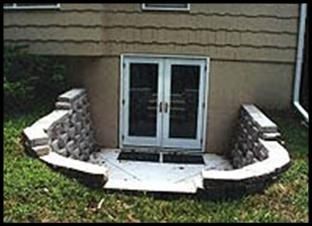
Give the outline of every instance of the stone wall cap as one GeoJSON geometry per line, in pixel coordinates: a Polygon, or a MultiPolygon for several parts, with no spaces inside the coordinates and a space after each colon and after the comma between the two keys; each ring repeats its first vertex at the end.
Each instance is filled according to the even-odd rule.
{"type": "Polygon", "coordinates": [[[59,94],[58,101],[67,101],[71,102],[75,100],[77,98],[86,93],[86,90],[82,88],[76,88],[72,89],[60,95],[59,94]]]}
{"type": "Polygon", "coordinates": [[[254,163],[246,166],[239,169],[225,171],[215,170],[202,170],[202,178],[207,179],[233,181],[243,180],[251,178],[269,174],[282,167],[286,165],[290,162],[290,158],[288,153],[286,149],[276,141],[266,141],[259,139],[259,141],[268,151],[268,156],[265,160],[254,163]]]}
{"type": "Polygon", "coordinates": [[[40,128],[33,126],[29,127],[26,127],[23,131],[24,135],[25,135],[29,142],[31,147],[38,145],[40,145],[47,144],[48,142],[49,137],[48,137],[47,133],[46,133],[39,127],[40,128]]]}
{"type": "Polygon", "coordinates": [[[32,150],[33,151],[39,156],[42,156],[47,154],[51,151],[51,147],[47,144],[46,145],[42,145],[33,147],[32,150]]]}
{"type": "Polygon", "coordinates": [[[266,128],[272,128],[277,129],[277,125],[271,120],[262,112],[254,105],[250,104],[245,104],[241,106],[243,107],[243,109],[247,111],[250,115],[259,125],[260,126],[266,128]]]}
{"type": "Polygon", "coordinates": [[[270,132],[272,133],[268,132],[266,132],[262,134],[262,138],[265,139],[275,139],[281,136],[282,135],[278,132],[270,132]]]}
{"type": "Polygon", "coordinates": [[[52,126],[60,120],[64,118],[70,112],[67,110],[54,110],[49,114],[41,118],[35,122],[32,126],[33,127],[40,128],[45,131],[46,131],[52,126]]]}

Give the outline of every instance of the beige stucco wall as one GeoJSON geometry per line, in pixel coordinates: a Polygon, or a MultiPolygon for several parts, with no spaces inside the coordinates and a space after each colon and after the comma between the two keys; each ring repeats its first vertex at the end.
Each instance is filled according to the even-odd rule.
{"type": "Polygon", "coordinates": [[[72,58],[67,61],[69,66],[68,71],[72,84],[76,87],[84,87],[87,89],[91,110],[91,116],[94,123],[97,143],[106,147],[117,147],[118,143],[119,108],[119,58],[99,58],[95,57],[93,58],[72,58]]]}
{"type": "Polygon", "coordinates": [[[261,108],[272,109],[286,109],[290,107],[291,101],[291,95],[294,65],[290,64],[279,64],[252,62],[246,62],[214,61],[212,60],[211,64],[209,94],[207,132],[207,150],[213,152],[222,152],[227,149],[230,142],[230,138],[234,131],[239,114],[238,115],[241,104],[248,103],[255,104],[261,108]]]}
{"type": "Polygon", "coordinates": [[[225,152],[238,115],[240,104],[245,103],[252,103],[264,108],[286,108],[290,107],[295,62],[299,9],[298,4],[191,4],[191,12],[176,12],[142,11],[140,4],[61,4],[61,10],[41,11],[4,11],[4,39],[6,43],[17,44],[28,44],[30,52],[37,54],[66,56],[69,68],[69,76],[75,86],[85,86],[89,94],[92,115],[96,128],[96,138],[98,143],[106,147],[118,147],[119,105],[120,54],[129,53],[164,54],[207,56],[211,58],[210,72],[206,151],[211,152],[225,152]]]}
{"type": "MultiPolygon", "coordinates": [[[[291,98],[293,65],[289,64],[264,63],[254,62],[220,61],[212,59],[210,64],[208,107],[207,130],[206,151],[211,152],[221,153],[227,150],[231,136],[234,132],[235,124],[238,118],[239,107],[244,103],[251,103],[269,109],[284,109],[289,107],[291,102],[291,98]]],[[[95,58],[91,59],[85,58],[70,60],[71,69],[70,72],[73,83],[78,86],[83,86],[87,88],[91,104],[92,119],[94,120],[96,127],[96,138],[98,143],[106,147],[118,147],[119,139],[119,115],[120,57],[106,57],[104,58],[95,58]]]]}

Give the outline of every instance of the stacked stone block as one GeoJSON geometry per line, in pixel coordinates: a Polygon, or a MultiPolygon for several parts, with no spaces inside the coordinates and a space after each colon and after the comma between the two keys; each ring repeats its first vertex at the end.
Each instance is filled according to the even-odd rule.
{"type": "Polygon", "coordinates": [[[268,140],[276,140],[280,135],[277,127],[275,123],[274,123],[261,112],[258,108],[253,105],[243,105],[240,111],[239,125],[237,129],[233,147],[230,153],[230,159],[232,164],[235,169],[244,167],[245,166],[266,159],[268,156],[267,150],[263,147],[259,141],[259,139],[268,140]]]}
{"type": "Polygon", "coordinates": [[[24,132],[28,146],[39,155],[48,154],[51,150],[63,156],[81,160],[88,161],[89,157],[95,148],[94,132],[90,116],[89,108],[89,104],[86,91],[83,89],[73,89],[59,96],[56,103],[56,109],[50,114],[42,119],[39,120],[30,127],[26,128],[24,132]],[[42,150],[38,151],[38,146],[34,142],[39,139],[45,143],[43,144],[39,142],[41,146],[46,148],[41,148],[42,150]]]}
{"type": "Polygon", "coordinates": [[[94,137],[94,133],[91,122],[89,110],[89,105],[86,92],[84,89],[73,89],[59,96],[56,105],[56,109],[64,109],[69,111],[68,116],[51,128],[48,132],[50,140],[49,141],[53,151],[65,156],[75,159],[86,161],[88,160],[90,155],[94,149],[95,144],[94,137]]]}

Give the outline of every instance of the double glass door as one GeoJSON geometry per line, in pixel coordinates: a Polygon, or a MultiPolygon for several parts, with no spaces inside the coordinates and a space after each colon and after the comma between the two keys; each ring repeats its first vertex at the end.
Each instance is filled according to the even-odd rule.
{"type": "Polygon", "coordinates": [[[202,144],[204,95],[206,79],[205,72],[206,60],[201,60],[170,58],[151,58],[133,57],[124,57],[124,66],[122,80],[123,84],[122,101],[122,117],[123,121],[121,130],[122,136],[122,142],[124,146],[149,146],[165,148],[194,149],[200,149],[202,144]]]}

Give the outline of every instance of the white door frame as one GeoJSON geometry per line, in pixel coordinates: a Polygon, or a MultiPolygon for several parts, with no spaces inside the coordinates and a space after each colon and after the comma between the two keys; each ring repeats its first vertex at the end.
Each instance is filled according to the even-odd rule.
{"type": "MultiPolygon", "coordinates": [[[[208,105],[209,81],[209,72],[210,58],[205,56],[199,56],[177,55],[169,55],[153,54],[127,53],[120,55],[120,93],[119,116],[119,147],[122,148],[128,145],[124,142],[125,138],[125,123],[127,118],[124,116],[126,115],[124,109],[129,107],[124,105],[125,88],[124,86],[125,72],[128,72],[126,67],[125,60],[130,58],[136,59],[140,59],[144,60],[151,59],[151,60],[168,58],[171,59],[179,59],[200,60],[204,60],[206,63],[204,69],[200,68],[202,73],[202,70],[204,70],[204,74],[203,78],[205,86],[201,96],[203,102],[198,104],[203,106],[201,111],[202,117],[201,137],[200,139],[201,147],[201,151],[204,152],[205,148],[207,134],[206,127],[207,129],[208,105]]],[[[157,111],[159,115],[159,102],[160,98],[158,98],[157,111]]],[[[186,150],[193,151],[199,151],[199,149],[194,150],[189,148],[186,150]]],[[[162,85],[164,84],[159,83],[159,89],[162,85]]],[[[163,124],[158,119],[157,125],[158,123],[163,124]]],[[[149,146],[150,142],[147,142],[147,146],[149,146]]],[[[159,74],[161,71],[159,68],[159,74]]],[[[140,146],[143,144],[141,142],[140,146]]],[[[164,70],[164,68],[161,69],[164,70]]]]}

